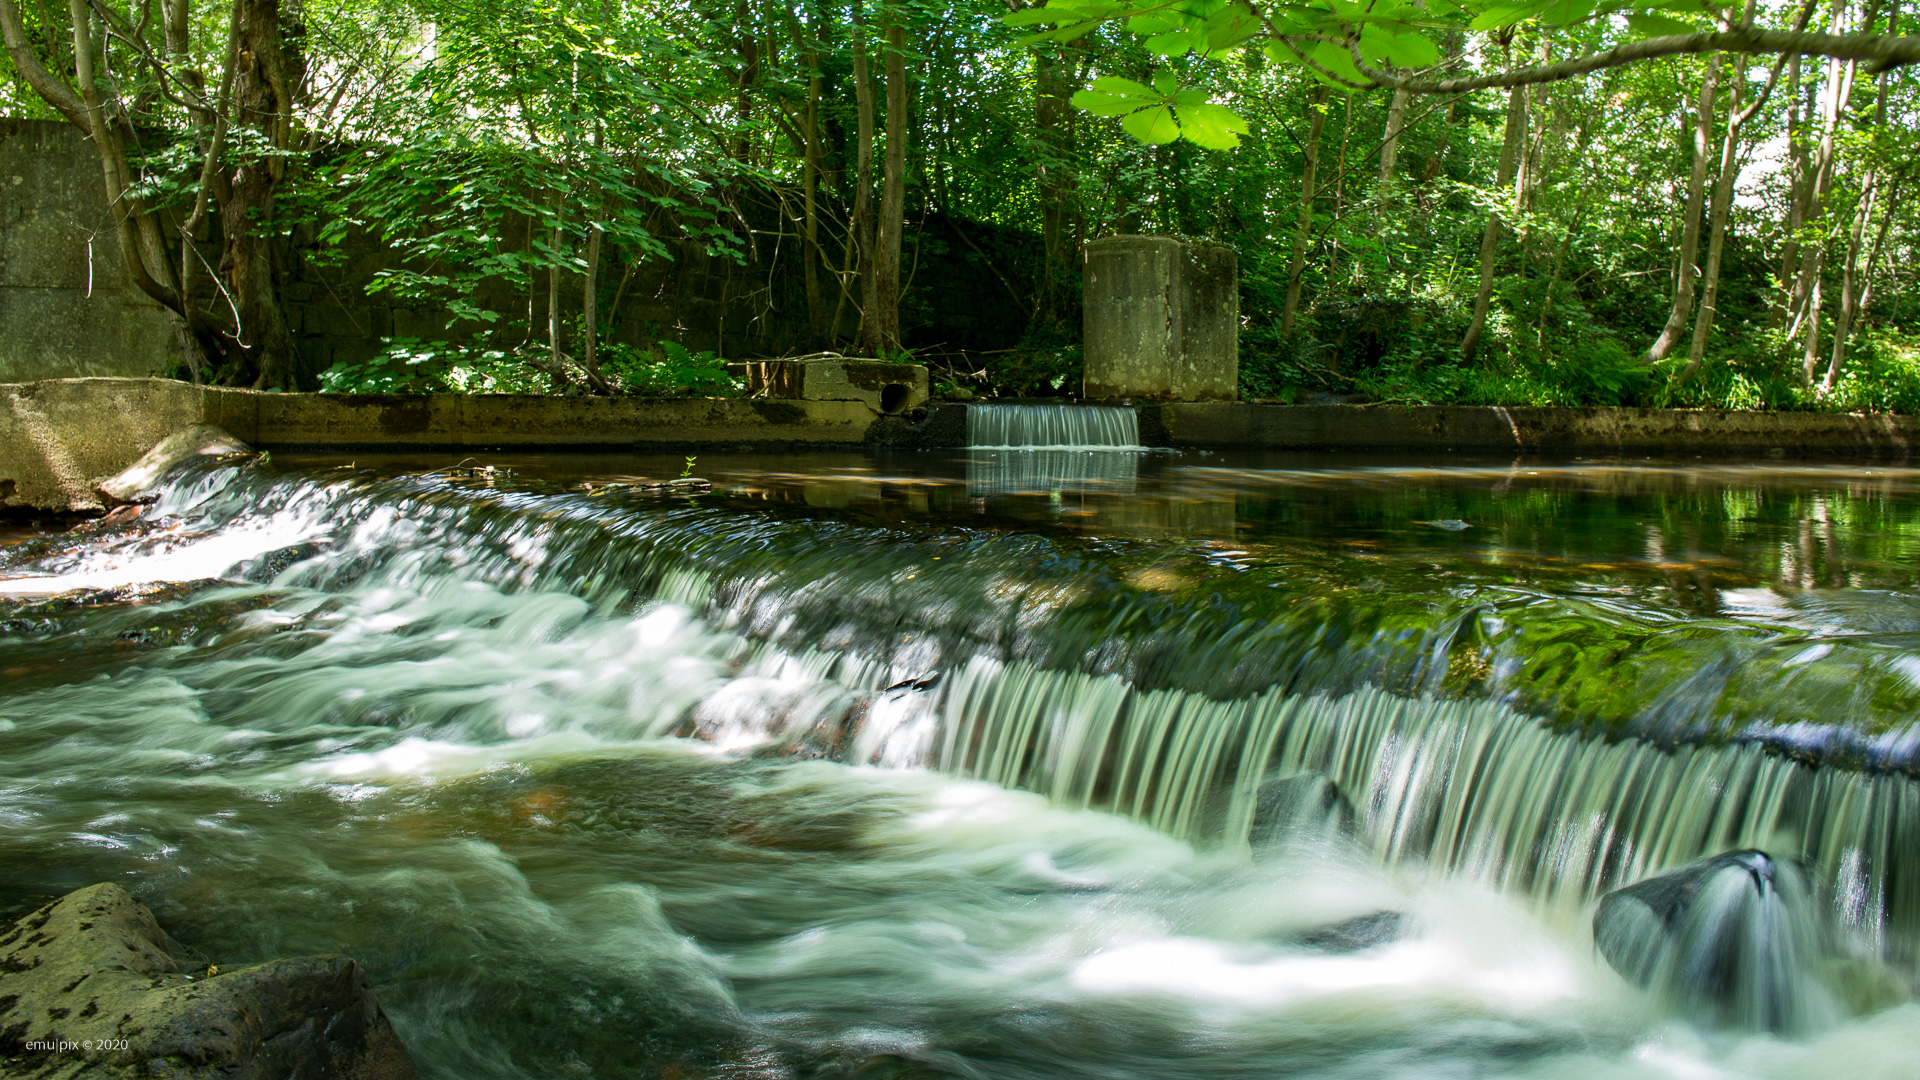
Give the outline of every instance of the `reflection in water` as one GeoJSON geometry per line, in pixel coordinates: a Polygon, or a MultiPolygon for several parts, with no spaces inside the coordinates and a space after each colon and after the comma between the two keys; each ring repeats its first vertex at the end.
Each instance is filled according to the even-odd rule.
{"type": "Polygon", "coordinates": [[[518,459],[513,482],[405,474],[448,462],[315,460],[184,476],[143,520],[87,534],[33,537],[0,553],[0,903],[10,914],[92,880],[120,880],[221,963],[338,950],[361,958],[430,1077],[1038,1077],[1727,1076],[1910,1076],[1920,1008],[1903,1002],[1914,974],[1917,712],[1920,708],[1920,473],[1532,465],[1416,470],[1273,455],[1126,454],[1133,472],[1060,486],[982,481],[972,454],[700,455],[713,495],[666,497],[603,482],[679,474],[677,457],[518,459]],[[1594,893],[1723,846],[1757,846],[1803,866],[1825,929],[1813,975],[1838,1004],[1826,1027],[1790,1039],[1703,1029],[1599,960],[1588,927],[1594,893]],[[1261,827],[1275,788],[1304,776],[1332,810],[1315,829],[1261,827]]]}
{"type": "Polygon", "coordinates": [[[967,494],[973,498],[1019,494],[1093,493],[1103,495],[1134,495],[1142,451],[1130,450],[1012,449],[991,450],[975,449],[967,456],[967,494]]]}

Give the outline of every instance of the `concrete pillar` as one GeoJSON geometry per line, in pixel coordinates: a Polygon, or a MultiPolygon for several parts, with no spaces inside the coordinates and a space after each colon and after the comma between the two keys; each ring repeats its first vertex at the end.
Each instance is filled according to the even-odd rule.
{"type": "Polygon", "coordinates": [[[1114,236],[1091,241],[1083,248],[1085,352],[1084,396],[1089,399],[1136,398],[1182,401],[1233,401],[1238,395],[1237,333],[1239,324],[1236,252],[1228,245],[1149,236],[1114,236]]]}

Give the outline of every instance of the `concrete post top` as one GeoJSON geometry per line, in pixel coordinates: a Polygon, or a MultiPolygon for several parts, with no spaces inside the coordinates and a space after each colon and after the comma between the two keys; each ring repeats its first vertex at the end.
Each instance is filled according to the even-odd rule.
{"type": "Polygon", "coordinates": [[[1121,234],[1096,238],[1085,243],[1082,248],[1089,254],[1103,254],[1133,250],[1141,251],[1186,249],[1205,252],[1210,255],[1217,251],[1232,255],[1236,253],[1231,245],[1213,241],[1193,240],[1161,235],[1121,234]]]}

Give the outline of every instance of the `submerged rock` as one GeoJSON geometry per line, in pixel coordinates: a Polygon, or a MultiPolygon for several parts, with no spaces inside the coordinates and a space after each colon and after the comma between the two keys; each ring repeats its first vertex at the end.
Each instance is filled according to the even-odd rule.
{"type": "Polygon", "coordinates": [[[1329,779],[1316,773],[1297,773],[1263,781],[1255,796],[1255,805],[1248,840],[1256,854],[1292,840],[1326,837],[1350,832],[1354,828],[1356,816],[1351,802],[1329,779]]]}
{"type": "Polygon", "coordinates": [[[125,503],[137,501],[148,494],[165,474],[179,464],[194,457],[253,453],[250,447],[215,425],[194,425],[174,432],[126,469],[98,485],[100,492],[112,502],[125,503]]]}
{"type": "Polygon", "coordinates": [[[1696,1018],[1721,1025],[1779,1031],[1802,1030],[1832,1008],[1812,974],[1819,960],[1818,937],[1805,884],[1796,868],[1757,850],[1725,853],[1606,894],[1594,915],[1595,945],[1616,971],[1633,983],[1669,997],[1696,1018]]]}
{"type": "Polygon", "coordinates": [[[1401,912],[1379,911],[1358,916],[1297,935],[1293,940],[1298,944],[1325,952],[1340,954],[1356,952],[1402,939],[1405,919],[1401,912]]]}
{"type": "Polygon", "coordinates": [[[126,1077],[328,1080],[410,1080],[416,1075],[411,1058],[383,1012],[364,972],[345,956],[320,956],[274,961],[223,972],[166,934],[147,909],[114,884],[99,884],[75,892],[21,919],[0,936],[0,1075],[23,1080],[105,1080],[126,1077]]]}

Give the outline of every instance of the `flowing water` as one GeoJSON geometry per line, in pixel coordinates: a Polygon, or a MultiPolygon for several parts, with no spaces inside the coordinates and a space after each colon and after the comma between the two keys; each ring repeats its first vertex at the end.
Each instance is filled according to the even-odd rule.
{"type": "Polygon", "coordinates": [[[999,448],[952,454],[700,455],[712,495],[660,495],[625,481],[679,474],[678,458],[491,458],[486,473],[439,460],[308,458],[209,463],[180,473],[138,521],[7,541],[0,552],[0,903],[9,916],[94,880],[123,882],[177,935],[226,964],[319,951],[356,955],[430,1077],[1095,1077],[1230,1076],[1919,1076],[1920,1006],[1906,1003],[1919,940],[1920,470],[1878,467],[1505,463],[1436,467],[1279,455],[1174,454],[1074,439],[1079,472],[999,448]],[[1818,1018],[1779,1035],[1712,1021],[1621,979],[1595,952],[1588,921],[1603,892],[1712,854],[1757,847],[1794,868],[1818,934],[1818,1018]]]}

